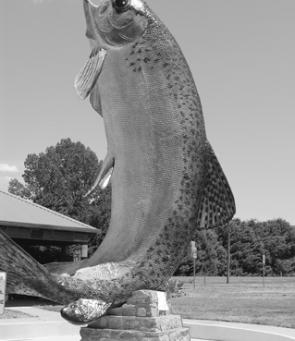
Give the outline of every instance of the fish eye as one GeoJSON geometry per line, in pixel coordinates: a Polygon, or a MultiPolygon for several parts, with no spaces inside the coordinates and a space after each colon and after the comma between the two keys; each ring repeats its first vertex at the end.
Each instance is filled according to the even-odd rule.
{"type": "Polygon", "coordinates": [[[113,0],[113,4],[114,8],[118,10],[118,11],[122,11],[128,8],[129,2],[129,0],[113,0]]]}

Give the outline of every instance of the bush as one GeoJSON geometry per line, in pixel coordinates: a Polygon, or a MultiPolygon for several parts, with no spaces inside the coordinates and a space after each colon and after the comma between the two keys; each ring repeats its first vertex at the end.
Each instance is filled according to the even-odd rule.
{"type": "Polygon", "coordinates": [[[173,297],[179,297],[183,295],[184,295],[183,288],[184,282],[176,279],[175,279],[172,278],[167,281],[166,288],[167,294],[169,299],[173,297]]]}

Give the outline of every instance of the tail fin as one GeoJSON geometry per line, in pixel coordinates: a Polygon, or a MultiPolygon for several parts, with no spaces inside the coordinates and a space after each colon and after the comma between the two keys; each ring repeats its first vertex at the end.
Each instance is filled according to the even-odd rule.
{"type": "Polygon", "coordinates": [[[48,272],[46,268],[39,263],[27,253],[4,233],[0,229],[0,271],[3,271],[7,273],[7,291],[16,293],[20,287],[28,289],[28,292],[36,292],[40,296],[59,303],[68,303],[74,298],[59,285],[54,277],[48,272]]]}

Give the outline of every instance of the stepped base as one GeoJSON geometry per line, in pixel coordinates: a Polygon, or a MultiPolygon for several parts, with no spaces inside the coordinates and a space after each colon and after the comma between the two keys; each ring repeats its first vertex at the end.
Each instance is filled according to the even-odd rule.
{"type": "Polygon", "coordinates": [[[119,308],[110,309],[107,315],[101,318],[87,327],[80,329],[81,341],[159,341],[191,341],[189,329],[183,327],[181,316],[170,315],[165,293],[146,290],[141,290],[134,293],[130,299],[123,306],[119,308]]]}
{"type": "Polygon", "coordinates": [[[180,328],[164,332],[142,332],[134,330],[110,330],[106,329],[100,330],[87,327],[88,328],[82,328],[80,333],[82,338],[81,341],[123,341],[121,340],[128,341],[190,341],[189,330],[185,328],[180,328]]]}

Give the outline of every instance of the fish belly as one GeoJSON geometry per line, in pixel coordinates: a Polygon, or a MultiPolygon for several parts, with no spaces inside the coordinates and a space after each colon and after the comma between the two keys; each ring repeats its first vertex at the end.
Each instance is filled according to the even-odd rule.
{"type": "Polygon", "coordinates": [[[102,100],[102,108],[108,146],[108,151],[115,157],[115,165],[112,180],[112,213],[110,226],[107,235],[91,261],[93,264],[109,262],[116,262],[125,260],[129,257],[140,257],[143,253],[142,249],[149,247],[171,214],[173,204],[178,197],[184,168],[183,163],[183,131],[178,119],[176,103],[169,97],[164,75],[159,72],[151,73],[144,70],[137,73],[132,71],[127,64],[120,63],[118,59],[124,60],[124,56],[118,53],[108,55],[104,68],[99,80],[99,88],[102,100]]]}

